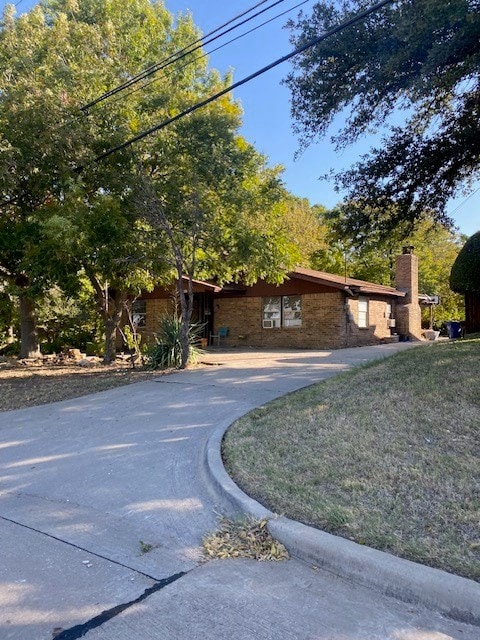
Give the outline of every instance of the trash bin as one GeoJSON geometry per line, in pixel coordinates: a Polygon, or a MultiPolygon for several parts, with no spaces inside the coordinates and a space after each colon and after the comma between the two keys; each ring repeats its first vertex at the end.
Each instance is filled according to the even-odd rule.
{"type": "Polygon", "coordinates": [[[447,322],[446,323],[446,327],[448,336],[450,339],[454,339],[461,338],[462,336],[462,327],[460,322],[454,321],[449,321],[447,322]]]}

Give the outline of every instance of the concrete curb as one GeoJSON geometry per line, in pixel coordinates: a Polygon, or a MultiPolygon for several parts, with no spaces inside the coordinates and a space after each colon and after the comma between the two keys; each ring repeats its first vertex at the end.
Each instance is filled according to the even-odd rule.
{"type": "Polygon", "coordinates": [[[329,571],[338,576],[406,602],[425,606],[453,619],[480,626],[480,583],[406,560],[388,554],[327,533],[275,514],[247,495],[235,484],[225,470],[221,456],[221,443],[228,426],[217,429],[208,440],[205,450],[205,465],[208,478],[215,490],[229,506],[239,513],[250,515],[256,518],[267,518],[270,533],[284,545],[292,556],[329,571]]]}

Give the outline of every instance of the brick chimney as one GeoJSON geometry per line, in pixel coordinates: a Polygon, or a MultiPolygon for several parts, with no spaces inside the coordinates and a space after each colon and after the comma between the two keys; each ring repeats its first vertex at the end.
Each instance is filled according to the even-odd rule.
{"type": "Polygon", "coordinates": [[[418,258],[413,252],[413,246],[404,246],[402,255],[396,256],[395,285],[397,289],[406,293],[405,297],[398,300],[396,307],[396,331],[400,334],[414,340],[422,339],[421,318],[421,312],[418,300],[418,258]]]}

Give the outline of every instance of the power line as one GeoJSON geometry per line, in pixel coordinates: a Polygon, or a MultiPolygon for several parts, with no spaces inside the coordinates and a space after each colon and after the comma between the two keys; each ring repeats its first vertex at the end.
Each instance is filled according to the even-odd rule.
{"type": "Polygon", "coordinates": [[[479,186],[456,206],[454,210],[447,214],[450,216],[453,216],[465,203],[477,193],[480,191],[480,186],[479,186]]]}
{"type": "Polygon", "coordinates": [[[167,57],[114,88],[108,91],[85,105],[81,106],[80,109],[85,112],[93,106],[101,102],[146,78],[155,73],[162,70],[189,55],[202,47],[213,42],[219,38],[234,30],[277,5],[286,0],[277,0],[267,7],[261,10],[237,24],[217,35],[213,37],[209,37],[251,12],[269,0],[263,0],[210,32],[167,57]]]}
{"type": "MultiPolygon", "coordinates": [[[[181,71],[187,67],[216,52],[238,40],[250,34],[307,3],[313,0],[303,0],[288,9],[257,25],[239,35],[212,49],[195,57],[179,67],[175,68],[176,73],[177,72],[181,71]]],[[[111,104],[124,99],[137,92],[142,91],[153,84],[168,76],[165,72],[161,76],[153,79],[139,87],[132,89],[126,93],[118,95],[110,100],[108,104],[111,105],[111,104]]]]}
{"type": "MultiPolygon", "coordinates": [[[[303,0],[288,9],[263,22],[207,52],[197,56],[180,67],[175,70],[180,71],[190,65],[204,58],[238,40],[248,35],[279,18],[285,15],[312,0],[303,0]]],[[[128,92],[119,94],[111,99],[109,104],[126,98],[134,93],[143,90],[150,85],[170,75],[162,68],[162,76],[153,79],[139,87],[132,89],[128,92]]],[[[210,34],[215,33],[227,25],[270,0],[263,0],[234,18],[211,31],[210,34]]],[[[68,122],[76,121],[83,116],[87,115],[87,111],[80,111],[75,114],[72,113],[63,124],[68,126],[68,122]]],[[[108,94],[103,95],[82,108],[85,109],[94,103],[100,102],[108,94]]],[[[265,11],[285,0],[279,0],[265,9],[265,11]]],[[[244,21],[233,28],[239,27],[247,21],[244,21]]],[[[77,22],[72,11],[70,13],[73,19],[77,22]]],[[[263,11],[255,14],[252,18],[257,17],[263,11]]],[[[181,52],[191,46],[191,44],[182,49],[181,52]]],[[[181,58],[176,58],[172,62],[177,62],[181,58]]],[[[218,36],[219,38],[225,34],[223,33],[218,36]]],[[[168,59],[175,55],[177,54],[172,54],[168,59]]],[[[58,125],[62,124],[59,120],[58,125]]],[[[20,3],[25,0],[19,0],[20,3]]],[[[201,40],[195,41],[200,43],[201,40]]],[[[191,53],[193,50],[186,53],[191,53]]]]}
{"type": "MultiPolygon", "coordinates": [[[[165,120],[159,124],[144,131],[129,139],[123,143],[114,147],[99,155],[93,160],[96,162],[102,160],[116,152],[126,148],[146,137],[151,134],[163,129],[169,125],[205,106],[237,88],[247,83],[295,56],[327,39],[333,35],[342,31],[395,0],[382,0],[371,7],[357,14],[351,18],[330,29],[323,34],[312,39],[288,54],[278,59],[248,76],[232,84],[204,100],[200,101],[176,115],[165,120]]],[[[83,168],[78,168],[79,172],[83,168]]]]}

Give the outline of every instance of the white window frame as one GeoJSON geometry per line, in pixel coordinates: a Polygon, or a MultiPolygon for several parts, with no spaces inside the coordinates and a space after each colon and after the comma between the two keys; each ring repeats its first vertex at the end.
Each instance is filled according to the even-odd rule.
{"type": "Polygon", "coordinates": [[[368,328],[369,324],[369,299],[365,297],[358,297],[358,328],[368,328]]]}

